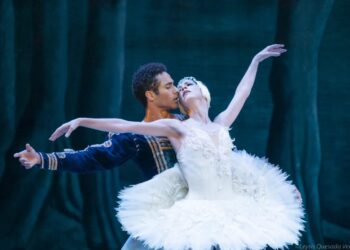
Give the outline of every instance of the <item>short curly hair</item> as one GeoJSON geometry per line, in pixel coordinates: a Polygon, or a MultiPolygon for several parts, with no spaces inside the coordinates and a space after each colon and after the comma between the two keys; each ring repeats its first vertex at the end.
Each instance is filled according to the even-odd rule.
{"type": "Polygon", "coordinates": [[[156,94],[160,93],[158,91],[159,83],[156,78],[157,75],[167,71],[167,69],[165,65],[161,63],[149,63],[139,67],[139,68],[134,74],[132,80],[132,88],[134,96],[141,102],[144,107],[148,106],[147,105],[147,99],[145,95],[145,92],[151,90],[155,92],[156,94]]]}

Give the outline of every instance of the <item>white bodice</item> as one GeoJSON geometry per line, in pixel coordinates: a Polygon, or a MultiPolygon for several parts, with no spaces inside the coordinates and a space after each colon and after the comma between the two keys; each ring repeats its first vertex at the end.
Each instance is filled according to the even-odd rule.
{"type": "Polygon", "coordinates": [[[220,125],[216,125],[217,129],[212,132],[208,132],[200,128],[194,127],[189,127],[190,132],[184,139],[181,146],[177,152],[177,156],[180,168],[188,184],[189,190],[188,198],[203,199],[222,199],[226,198],[224,193],[220,192],[223,190],[232,189],[232,168],[231,166],[232,150],[234,146],[229,134],[228,129],[220,125]]]}

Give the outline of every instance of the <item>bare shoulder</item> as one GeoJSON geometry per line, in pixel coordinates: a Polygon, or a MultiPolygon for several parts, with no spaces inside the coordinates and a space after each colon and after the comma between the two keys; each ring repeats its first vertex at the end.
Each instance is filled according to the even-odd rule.
{"type": "Polygon", "coordinates": [[[168,135],[171,136],[179,137],[183,136],[185,131],[184,130],[182,127],[182,122],[176,119],[166,118],[167,119],[162,119],[152,122],[153,124],[157,124],[158,128],[162,128],[168,131],[168,135]]]}
{"type": "Polygon", "coordinates": [[[153,121],[156,123],[165,125],[170,126],[172,125],[177,126],[182,122],[177,119],[167,118],[162,118],[164,119],[160,119],[156,121],[153,121]]]}
{"type": "Polygon", "coordinates": [[[230,126],[229,126],[223,121],[219,119],[216,119],[212,122],[215,124],[220,126],[221,127],[225,128],[226,129],[230,129],[230,126]]]}
{"type": "Polygon", "coordinates": [[[183,122],[177,119],[173,119],[169,118],[170,119],[163,119],[159,120],[159,122],[167,126],[174,128],[180,128],[183,122]]]}

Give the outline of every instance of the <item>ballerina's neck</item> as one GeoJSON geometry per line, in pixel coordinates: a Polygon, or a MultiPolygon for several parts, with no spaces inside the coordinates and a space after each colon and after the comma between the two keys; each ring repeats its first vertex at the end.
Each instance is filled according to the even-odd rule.
{"type": "Polygon", "coordinates": [[[208,110],[202,109],[192,109],[194,110],[189,110],[188,115],[191,119],[199,123],[207,124],[212,122],[211,121],[208,115],[208,110]]]}

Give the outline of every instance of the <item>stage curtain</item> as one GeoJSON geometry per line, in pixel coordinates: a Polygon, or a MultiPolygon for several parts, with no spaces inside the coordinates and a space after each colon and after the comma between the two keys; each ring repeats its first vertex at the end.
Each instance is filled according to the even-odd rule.
{"type": "Polygon", "coordinates": [[[144,109],[131,95],[131,74],[142,64],[154,61],[165,63],[175,83],[184,76],[194,76],[207,84],[212,96],[210,114],[212,118],[226,107],[254,54],[270,43],[284,43],[289,51],[279,58],[264,61],[259,67],[257,78],[249,98],[230,131],[236,146],[260,157],[267,156],[271,162],[280,166],[297,185],[303,197],[307,214],[306,232],[302,235],[304,247],[315,248],[321,244],[350,243],[349,190],[350,135],[348,129],[350,122],[350,89],[349,84],[350,30],[347,24],[350,1],[267,0],[263,1],[229,0],[219,1],[179,0],[159,1],[153,0],[137,1],[115,0],[1,0],[0,6],[0,249],[120,249],[127,236],[115,218],[116,195],[121,188],[144,180],[138,167],[131,161],[110,171],[80,175],[72,173],[51,172],[38,169],[24,170],[12,156],[28,142],[37,150],[46,152],[61,151],[66,148],[78,150],[105,140],[107,134],[84,129],[74,132],[70,139],[62,138],[54,143],[48,141],[49,135],[62,123],[78,116],[99,117],[121,117],[133,120],[143,120],[144,109]]]}
{"type": "Polygon", "coordinates": [[[54,173],[37,169],[26,171],[12,158],[13,153],[24,148],[25,143],[29,142],[38,150],[46,152],[61,151],[66,148],[82,149],[89,144],[103,142],[106,135],[102,133],[91,133],[87,136],[84,131],[73,136],[71,141],[63,139],[51,144],[47,139],[57,126],[74,117],[82,116],[103,117],[119,117],[120,110],[124,63],[124,35],[126,19],[126,0],[108,1],[45,1],[13,1],[5,0],[0,3],[1,44],[0,48],[1,60],[0,76],[1,135],[0,147],[1,153],[0,214],[0,241],[1,249],[119,249],[123,240],[120,235],[120,228],[115,218],[116,195],[119,182],[118,169],[102,173],[83,175],[67,173],[54,173]]]}

